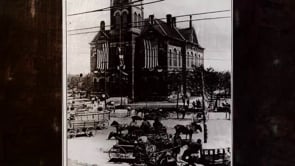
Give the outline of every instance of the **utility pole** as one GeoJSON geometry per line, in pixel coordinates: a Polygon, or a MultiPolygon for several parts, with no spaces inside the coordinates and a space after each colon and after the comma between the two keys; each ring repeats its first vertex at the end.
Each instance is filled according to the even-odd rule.
{"type": "Polygon", "coordinates": [[[207,143],[208,135],[206,120],[206,116],[205,111],[206,113],[205,108],[206,110],[205,105],[205,90],[204,75],[204,66],[201,66],[201,73],[202,89],[202,106],[203,116],[203,120],[204,136],[204,143],[207,143]]]}

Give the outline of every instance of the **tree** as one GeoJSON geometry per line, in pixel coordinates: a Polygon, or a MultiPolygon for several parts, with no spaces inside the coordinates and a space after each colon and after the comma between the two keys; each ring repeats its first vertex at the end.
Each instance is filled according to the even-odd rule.
{"type": "Polygon", "coordinates": [[[82,85],[81,90],[83,90],[87,92],[87,94],[88,94],[93,91],[94,91],[94,87],[93,76],[94,75],[88,74],[87,75],[81,78],[82,85]]]}
{"type": "Polygon", "coordinates": [[[189,72],[187,76],[187,80],[188,88],[196,95],[201,95],[202,91],[202,71],[203,73],[204,80],[205,88],[204,86],[205,92],[205,94],[208,94],[211,98],[213,95],[214,91],[219,90],[225,90],[226,94],[230,94],[231,83],[230,78],[231,77],[229,72],[218,72],[216,71],[212,68],[203,69],[202,65],[199,67],[195,67],[194,66],[193,71],[189,72]]]}
{"type": "Polygon", "coordinates": [[[214,91],[219,89],[220,87],[220,83],[219,85],[220,80],[219,73],[213,70],[215,69],[212,68],[208,68],[204,70],[204,76],[205,88],[205,92],[210,95],[211,99],[213,97],[214,91]]]}
{"type": "Polygon", "coordinates": [[[91,74],[87,74],[84,76],[81,74],[77,75],[68,75],[67,81],[67,85],[69,89],[72,89],[77,88],[79,90],[86,91],[88,95],[91,91],[95,91],[94,90],[93,75],[91,74]]]}
{"type": "Polygon", "coordinates": [[[225,94],[230,95],[231,95],[231,76],[230,72],[226,71],[228,72],[222,72],[221,75],[220,82],[220,86],[225,92],[225,94]]]}
{"type": "Polygon", "coordinates": [[[179,72],[174,72],[170,74],[168,74],[167,84],[168,82],[169,88],[168,90],[170,93],[174,92],[178,93],[180,92],[180,88],[182,80],[182,76],[181,74],[183,73],[179,72]]]}
{"type": "Polygon", "coordinates": [[[187,88],[190,89],[191,93],[192,91],[194,95],[201,95],[202,91],[202,72],[203,68],[202,67],[198,67],[194,66],[193,71],[188,73],[187,76],[187,88]]]}

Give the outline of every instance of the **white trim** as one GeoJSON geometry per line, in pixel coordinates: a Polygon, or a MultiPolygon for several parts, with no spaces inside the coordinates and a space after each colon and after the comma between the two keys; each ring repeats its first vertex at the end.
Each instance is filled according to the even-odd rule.
{"type": "Polygon", "coordinates": [[[121,17],[122,13],[120,10],[119,10],[116,10],[113,15],[114,16],[118,15],[117,14],[118,12],[121,17]]]}
{"type": "Polygon", "coordinates": [[[121,15],[126,12],[128,16],[129,12],[127,9],[123,9],[121,12],[121,15]]]}

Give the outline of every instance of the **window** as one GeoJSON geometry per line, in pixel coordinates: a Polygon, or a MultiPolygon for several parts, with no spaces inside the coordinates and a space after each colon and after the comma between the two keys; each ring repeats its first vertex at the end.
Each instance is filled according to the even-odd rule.
{"type": "Polygon", "coordinates": [[[195,53],[191,52],[191,57],[190,62],[191,60],[190,65],[190,67],[193,67],[194,63],[194,54],[195,53]]]}
{"type": "Polygon", "coordinates": [[[182,66],[181,61],[182,63],[181,56],[182,58],[181,54],[181,51],[179,51],[178,58],[178,66],[181,67],[182,66]]]}
{"type": "Polygon", "coordinates": [[[127,12],[123,12],[122,17],[122,21],[123,27],[127,27],[128,25],[128,16],[127,12]]]}
{"type": "Polygon", "coordinates": [[[169,51],[168,59],[169,63],[169,66],[172,66],[172,52],[170,48],[169,51]]]}
{"type": "Polygon", "coordinates": [[[117,13],[115,16],[116,22],[115,26],[116,24],[116,28],[120,28],[121,24],[121,18],[120,13],[117,13]]]}
{"type": "Polygon", "coordinates": [[[96,49],[94,48],[92,48],[92,54],[91,55],[95,57],[96,55],[96,49]]]}
{"type": "Polygon", "coordinates": [[[197,55],[196,53],[194,57],[195,59],[194,65],[197,66],[198,66],[198,60],[197,55]]]}
{"type": "Polygon", "coordinates": [[[177,66],[177,56],[178,54],[176,49],[174,49],[173,54],[173,66],[177,66]]]}
{"type": "Polygon", "coordinates": [[[189,52],[187,52],[186,61],[186,67],[189,67],[189,52]]]}
{"type": "MultiPolygon", "coordinates": [[[[142,15],[138,14],[138,24],[136,25],[141,26],[141,16],[142,15]]],[[[139,26],[138,28],[140,28],[139,26]]]]}
{"type": "Polygon", "coordinates": [[[137,24],[138,20],[137,19],[137,13],[135,11],[134,16],[134,24],[133,22],[134,27],[135,27],[139,26],[137,24]]]}

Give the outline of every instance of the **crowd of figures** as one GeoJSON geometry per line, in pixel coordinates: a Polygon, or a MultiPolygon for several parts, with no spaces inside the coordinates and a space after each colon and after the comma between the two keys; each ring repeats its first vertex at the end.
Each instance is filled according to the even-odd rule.
{"type": "Polygon", "coordinates": [[[175,166],[179,165],[178,159],[180,160],[188,166],[194,165],[198,163],[202,163],[201,153],[202,149],[202,142],[200,139],[196,140],[192,139],[193,133],[198,133],[203,131],[200,123],[196,121],[192,121],[189,125],[184,125],[176,124],[174,127],[175,131],[174,134],[168,134],[167,129],[162,123],[160,118],[154,118],[152,125],[146,116],[142,119],[137,116],[133,116],[131,122],[128,124],[121,124],[114,120],[111,125],[116,128],[116,131],[109,134],[108,139],[115,138],[118,142],[114,147],[123,149],[127,147],[132,147],[132,150],[111,151],[109,153],[125,153],[128,151],[130,151],[135,158],[133,165],[138,165],[143,164],[153,166],[175,166]],[[181,154],[180,154],[182,146],[187,146],[187,149],[181,154]],[[143,120],[139,126],[138,120],[143,120]],[[185,134],[185,138],[180,136],[185,134]]]}

